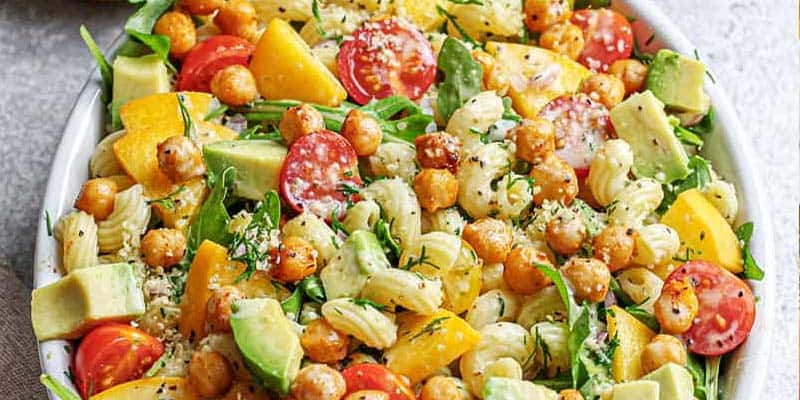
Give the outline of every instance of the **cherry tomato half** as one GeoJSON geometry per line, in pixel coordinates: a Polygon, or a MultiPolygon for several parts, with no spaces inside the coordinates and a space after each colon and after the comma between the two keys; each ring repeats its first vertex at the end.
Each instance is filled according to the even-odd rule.
{"type": "Polygon", "coordinates": [[[237,64],[247,66],[255,46],[243,38],[230,35],[217,35],[195,45],[185,57],[177,81],[176,87],[178,91],[189,91],[210,92],[210,81],[216,72],[228,66],[237,64]]]}
{"type": "Polygon", "coordinates": [[[374,98],[380,99],[393,95],[402,95],[414,100],[422,96],[434,81],[436,73],[436,60],[430,43],[415,27],[400,19],[389,18],[367,22],[352,34],[353,38],[342,43],[338,58],[339,77],[350,96],[359,104],[365,104],[374,98]]]}
{"type": "Polygon", "coordinates": [[[585,46],[578,60],[582,64],[592,70],[606,72],[611,64],[617,60],[630,58],[633,46],[633,33],[632,28],[626,17],[615,11],[608,9],[583,9],[575,12],[571,18],[571,22],[583,29],[585,46]]]}
{"type": "Polygon", "coordinates": [[[540,116],[552,122],[555,126],[556,148],[556,155],[562,159],[575,169],[577,177],[582,179],[588,176],[589,169],[595,153],[604,142],[609,139],[613,132],[609,117],[609,110],[602,104],[593,100],[587,95],[581,93],[574,95],[564,95],[553,100],[542,109],[540,116]]]}
{"type": "Polygon", "coordinates": [[[382,365],[376,364],[359,364],[344,369],[342,373],[346,383],[347,391],[346,395],[362,390],[372,390],[381,391],[389,394],[390,400],[415,400],[416,398],[413,391],[409,387],[405,380],[382,365]]]}
{"type": "Polygon", "coordinates": [[[118,323],[112,323],[97,327],[84,337],[76,351],[74,369],[76,383],[84,399],[119,384],[140,378],[164,353],[164,346],[159,340],[132,326],[118,323]]]}
{"type": "Polygon", "coordinates": [[[723,268],[707,261],[690,261],[679,267],[667,277],[667,281],[679,280],[689,276],[699,303],[698,313],[691,328],[683,334],[689,350],[698,354],[710,356],[725,354],[733,350],[747,338],[754,324],[755,318],[755,302],[752,292],[745,282],[723,268]]]}
{"type": "Polygon", "coordinates": [[[280,192],[285,202],[298,212],[307,210],[324,219],[329,219],[334,212],[337,218],[343,217],[347,209],[346,204],[348,198],[353,199],[349,188],[358,188],[363,184],[359,174],[357,155],[349,142],[340,135],[327,130],[322,130],[299,138],[291,146],[280,171],[280,192]]]}

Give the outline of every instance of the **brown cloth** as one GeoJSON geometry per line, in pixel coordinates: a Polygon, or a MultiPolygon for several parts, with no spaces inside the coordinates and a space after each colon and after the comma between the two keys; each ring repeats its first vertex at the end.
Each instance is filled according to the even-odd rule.
{"type": "Polygon", "coordinates": [[[37,348],[30,321],[30,292],[24,282],[8,269],[0,266],[0,372],[0,398],[7,400],[14,400],[47,399],[44,387],[39,383],[38,378],[41,372],[37,348]]]}

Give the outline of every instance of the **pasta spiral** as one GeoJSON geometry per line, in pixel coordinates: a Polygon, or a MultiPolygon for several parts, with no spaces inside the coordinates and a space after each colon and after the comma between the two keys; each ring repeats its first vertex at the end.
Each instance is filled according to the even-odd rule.
{"type": "Polygon", "coordinates": [[[137,239],[146,230],[150,215],[150,207],[143,193],[143,187],[137,184],[126,190],[116,194],[115,198],[114,209],[108,218],[98,223],[98,245],[101,253],[111,253],[123,248],[126,240],[137,239]]]}
{"type": "Polygon", "coordinates": [[[398,178],[375,181],[360,192],[365,199],[377,202],[381,207],[385,219],[390,222],[391,235],[398,239],[400,246],[405,249],[418,241],[421,234],[421,210],[419,202],[413,189],[405,182],[398,178]]]}
{"type": "Polygon", "coordinates": [[[89,165],[90,175],[92,178],[97,177],[106,177],[116,175],[124,175],[125,173],[123,169],[117,160],[113,150],[113,144],[126,133],[122,130],[110,134],[100,141],[94,151],[90,159],[89,165]]]}
{"type": "Polygon", "coordinates": [[[98,264],[98,229],[92,216],[82,211],[76,211],[63,216],[56,225],[55,230],[55,238],[61,243],[62,255],[62,265],[66,274],[76,269],[94,266],[98,264]]]}
{"type": "Polygon", "coordinates": [[[530,360],[534,350],[534,343],[529,332],[518,324],[506,322],[500,322],[484,326],[480,331],[481,338],[476,348],[464,354],[461,359],[459,365],[462,378],[470,392],[476,396],[482,398],[485,381],[490,377],[503,377],[521,379],[525,365],[530,360]]]}
{"type": "Polygon", "coordinates": [[[628,176],[629,171],[633,164],[633,153],[629,144],[620,139],[614,139],[606,142],[597,152],[592,162],[587,181],[593,196],[598,203],[603,206],[608,206],[621,191],[625,188],[629,181],[628,176]]]}
{"type": "Polygon", "coordinates": [[[398,305],[422,315],[430,315],[437,311],[443,300],[443,292],[441,280],[437,278],[431,279],[426,278],[419,274],[395,268],[391,268],[379,271],[368,278],[361,292],[361,296],[387,306],[393,307],[398,305]]]}
{"type": "Polygon", "coordinates": [[[474,218],[479,218],[491,215],[498,218],[508,218],[518,216],[531,202],[533,198],[530,185],[525,177],[508,171],[508,167],[513,160],[512,154],[499,143],[490,143],[478,149],[468,157],[463,158],[459,165],[459,170],[457,176],[459,183],[458,202],[469,215],[474,218]]]}
{"type": "Polygon", "coordinates": [[[359,304],[359,301],[351,298],[341,298],[328,301],[323,305],[321,311],[326,320],[336,329],[353,336],[369,347],[380,349],[388,348],[396,342],[397,336],[397,327],[392,319],[371,305],[365,304],[359,304]]]}
{"type": "Polygon", "coordinates": [[[652,224],[639,229],[635,242],[635,255],[633,261],[637,264],[645,266],[654,266],[663,264],[671,260],[677,253],[680,247],[680,239],[676,231],[670,227],[662,224],[652,224]]]}

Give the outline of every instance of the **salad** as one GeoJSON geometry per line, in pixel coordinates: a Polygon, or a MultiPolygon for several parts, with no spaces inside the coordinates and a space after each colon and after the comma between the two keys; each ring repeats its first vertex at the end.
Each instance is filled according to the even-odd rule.
{"type": "Polygon", "coordinates": [[[703,86],[709,72],[699,57],[662,49],[651,55],[640,50],[629,19],[601,1],[529,0],[130,0],[137,8],[124,25],[128,40],[108,60],[83,26],[80,32],[99,65],[107,107],[107,133],[97,145],[89,163],[90,175],[68,213],[46,217],[49,231],[58,244],[60,280],[33,290],[31,317],[38,341],[63,340],[73,362],[63,376],[42,375],[42,382],[62,399],[533,400],[716,400],[721,396],[717,378],[726,356],[746,340],[755,322],[757,301],[746,281],[764,278],[748,247],[754,224],[739,223],[736,191],[701,154],[705,139],[715,132],[713,108],[703,86]]]}

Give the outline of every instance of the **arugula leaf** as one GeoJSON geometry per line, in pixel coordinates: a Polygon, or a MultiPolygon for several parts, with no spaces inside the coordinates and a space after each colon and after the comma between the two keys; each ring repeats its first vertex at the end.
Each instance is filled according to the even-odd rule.
{"type": "Polygon", "coordinates": [[[326,297],[325,293],[324,288],[319,277],[313,275],[303,279],[300,283],[300,287],[308,298],[312,299],[311,300],[321,304],[326,301],[326,297]]]}
{"type": "Polygon", "coordinates": [[[694,384],[694,396],[700,400],[707,400],[707,395],[705,377],[705,364],[704,359],[700,356],[689,353],[687,359],[687,363],[686,367],[692,376],[694,384]]]}
{"type": "Polygon", "coordinates": [[[600,330],[596,315],[592,313],[588,305],[584,304],[581,310],[580,316],[571,330],[568,342],[571,360],[571,371],[573,387],[578,388],[586,399],[596,399],[598,393],[602,393],[614,383],[611,373],[611,358],[619,343],[617,338],[612,338],[608,341],[602,341],[596,333],[600,330]]]}
{"type": "Polygon", "coordinates": [[[502,99],[504,110],[502,117],[503,120],[507,120],[519,123],[524,119],[512,108],[512,99],[508,97],[503,97],[502,99]]]}
{"type": "Polygon", "coordinates": [[[741,225],[736,231],[736,236],[742,244],[742,253],[744,269],[742,275],[746,279],[761,281],[764,277],[764,273],[755,260],[752,255],[749,247],[749,243],[753,233],[754,225],[752,222],[748,222],[741,225]]]}
{"type": "Polygon", "coordinates": [[[579,358],[584,343],[590,334],[590,313],[588,307],[584,305],[580,310],[580,315],[570,329],[570,334],[568,338],[568,347],[570,352],[571,368],[572,386],[578,388],[585,378],[585,372],[579,358]]]}
{"type": "Polygon", "coordinates": [[[284,312],[289,319],[295,320],[299,317],[300,311],[302,305],[303,293],[302,289],[298,287],[294,291],[290,296],[281,302],[281,307],[284,312]]]}
{"type": "Polygon", "coordinates": [[[62,400],[81,400],[81,397],[72,390],[68,388],[60,382],[51,376],[43,373],[40,377],[40,382],[48,389],[62,400]]]}
{"type": "Polygon", "coordinates": [[[469,99],[480,93],[482,74],[481,65],[472,58],[471,52],[456,39],[447,36],[438,55],[438,69],[446,75],[439,87],[437,99],[437,109],[443,120],[448,121],[455,110],[459,108],[469,99]]]}
{"type": "Polygon", "coordinates": [[[534,266],[546,276],[553,281],[565,306],[568,314],[568,323],[571,330],[580,316],[581,309],[574,301],[570,290],[560,272],[556,269],[546,264],[534,263],[534,266]]]}
{"type": "Polygon", "coordinates": [[[681,141],[681,143],[693,146],[700,148],[704,145],[704,140],[694,132],[690,130],[679,125],[674,126],[674,133],[677,138],[681,141]]]}
{"type": "Polygon", "coordinates": [[[261,264],[265,263],[268,257],[268,252],[263,248],[262,243],[269,239],[270,232],[278,228],[281,211],[281,206],[279,196],[273,189],[266,193],[263,201],[259,203],[248,224],[243,231],[234,234],[230,246],[232,260],[244,262],[247,268],[237,277],[236,282],[243,280],[250,279],[261,264]]]}
{"type": "Polygon", "coordinates": [[[654,315],[636,305],[632,305],[624,308],[629,314],[644,324],[649,328],[655,332],[660,332],[660,325],[658,321],[654,315]]]}
{"type": "Polygon", "coordinates": [[[203,240],[211,240],[221,245],[226,245],[231,242],[232,236],[228,229],[228,225],[230,221],[230,217],[224,204],[224,201],[235,180],[237,170],[233,167],[228,167],[223,171],[221,175],[214,184],[210,194],[206,201],[204,202],[190,227],[188,237],[188,246],[189,252],[192,256],[195,250],[199,247],[203,240]]]}
{"type": "Polygon", "coordinates": [[[702,118],[700,122],[687,128],[689,130],[697,134],[708,134],[713,132],[715,123],[715,113],[713,107],[710,107],[706,115],[702,118]]]}
{"type": "Polygon", "coordinates": [[[719,400],[719,376],[721,360],[721,356],[707,356],[705,362],[705,378],[706,400],[719,400]]]}
{"type": "Polygon", "coordinates": [[[174,71],[176,69],[169,62],[170,41],[168,37],[161,35],[152,34],[153,28],[158,19],[163,14],[172,6],[174,0],[135,0],[130,3],[137,4],[141,4],[140,8],[128,18],[124,27],[125,32],[148,47],[163,60],[168,67],[174,71]]]}
{"type": "Polygon", "coordinates": [[[688,190],[696,188],[701,189],[707,186],[712,181],[711,172],[711,167],[709,162],[698,155],[694,155],[689,158],[688,167],[690,171],[689,175],[682,180],[677,181],[669,185],[664,185],[664,197],[656,212],[662,215],[675,200],[678,194],[688,190]]]}
{"type": "Polygon", "coordinates": [[[81,38],[82,38],[96,62],[101,75],[103,87],[102,98],[103,102],[107,104],[111,100],[111,96],[113,79],[113,70],[111,65],[105,57],[88,30],[85,25],[81,25],[79,30],[81,38]]]}

